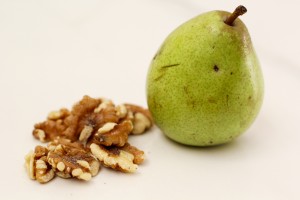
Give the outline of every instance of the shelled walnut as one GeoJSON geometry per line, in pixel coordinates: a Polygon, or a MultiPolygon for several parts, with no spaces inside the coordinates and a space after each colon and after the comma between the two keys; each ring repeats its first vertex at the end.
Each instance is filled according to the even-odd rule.
{"type": "Polygon", "coordinates": [[[132,112],[133,118],[132,116],[133,127],[132,134],[140,134],[144,132],[152,126],[153,122],[150,112],[146,109],[142,108],[142,107],[130,104],[125,104],[126,109],[132,112]]]}
{"type": "Polygon", "coordinates": [[[105,98],[101,98],[95,99],[85,95],[80,101],[73,106],[71,110],[64,108],[49,113],[46,121],[34,125],[33,136],[42,142],[49,142],[47,147],[37,146],[33,152],[29,153],[26,157],[26,166],[29,177],[43,183],[50,181],[56,175],[63,178],[75,178],[83,180],[90,180],[93,176],[97,175],[101,165],[125,172],[134,172],[144,159],[144,152],[133,146],[128,143],[128,137],[131,135],[141,134],[147,130],[153,125],[153,121],[148,110],[136,105],[128,104],[115,105],[112,101],[105,98]]]}
{"type": "Polygon", "coordinates": [[[135,147],[134,152],[129,148],[127,147],[131,146],[127,143],[125,148],[112,147],[108,147],[103,145],[98,145],[94,143],[93,142],[90,146],[92,154],[96,156],[99,160],[101,162],[106,166],[111,168],[114,169],[125,172],[131,172],[129,173],[135,172],[138,166],[137,164],[141,164],[143,162],[144,156],[143,158],[144,152],[139,150],[135,147]]]}
{"type": "Polygon", "coordinates": [[[54,178],[54,172],[50,165],[46,162],[47,158],[46,157],[48,153],[48,149],[44,147],[40,146],[37,146],[34,151],[29,152],[26,156],[25,159],[26,168],[29,176],[32,179],[36,179],[39,183],[44,183],[48,182],[54,178]]]}
{"type": "Polygon", "coordinates": [[[47,161],[52,167],[55,171],[57,175],[66,178],[75,177],[79,179],[86,180],[90,180],[92,176],[96,176],[99,170],[100,166],[99,161],[86,149],[79,143],[71,143],[70,140],[65,139],[63,140],[57,140],[48,144],[48,149],[51,149],[47,156],[47,161]]]}
{"type": "Polygon", "coordinates": [[[98,129],[97,133],[95,134],[93,138],[93,142],[99,144],[106,146],[111,146],[113,145],[121,147],[124,146],[128,139],[128,135],[130,134],[133,129],[132,121],[128,120],[124,120],[118,124],[110,122],[106,123],[102,127],[98,129]]]}

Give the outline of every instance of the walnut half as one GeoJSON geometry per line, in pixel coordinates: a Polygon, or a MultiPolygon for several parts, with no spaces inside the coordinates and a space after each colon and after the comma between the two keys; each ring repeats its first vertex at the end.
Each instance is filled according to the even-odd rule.
{"type": "Polygon", "coordinates": [[[133,127],[132,134],[139,134],[143,133],[152,126],[153,122],[153,120],[150,113],[147,109],[142,108],[142,107],[130,104],[125,104],[127,110],[132,113],[133,117],[132,122],[133,120],[133,127]]]}
{"type": "Polygon", "coordinates": [[[92,154],[98,158],[100,162],[101,162],[106,166],[123,172],[127,172],[132,173],[136,171],[138,167],[137,163],[138,164],[139,164],[143,162],[143,154],[145,154],[141,151],[139,151],[139,153],[137,148],[133,149],[129,149],[129,144],[126,145],[126,148],[111,147],[107,147],[93,143],[90,146],[92,154]]]}
{"type": "Polygon", "coordinates": [[[47,160],[48,162],[57,173],[61,177],[66,178],[75,177],[79,179],[88,181],[89,180],[98,173],[100,168],[100,164],[96,157],[91,154],[88,150],[83,148],[80,143],[71,143],[70,140],[62,140],[53,142],[48,145],[52,150],[48,153],[47,160]]]}
{"type": "Polygon", "coordinates": [[[42,183],[46,183],[53,179],[55,176],[54,172],[50,165],[47,163],[46,158],[48,151],[46,148],[41,146],[37,146],[34,151],[29,152],[25,157],[25,161],[27,172],[30,178],[34,180],[35,178],[38,182],[42,183]]]}
{"type": "Polygon", "coordinates": [[[133,128],[132,122],[129,120],[125,120],[118,124],[114,123],[107,123],[102,126],[97,132],[94,136],[93,141],[95,143],[107,146],[111,146],[113,145],[121,147],[124,146],[128,139],[128,136],[131,132],[133,128]]]}

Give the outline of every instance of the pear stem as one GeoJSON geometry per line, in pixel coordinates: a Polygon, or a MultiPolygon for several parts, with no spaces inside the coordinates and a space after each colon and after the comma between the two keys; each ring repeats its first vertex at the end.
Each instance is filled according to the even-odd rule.
{"type": "Polygon", "coordinates": [[[230,16],[224,21],[227,25],[232,26],[233,26],[233,21],[234,23],[235,19],[244,14],[248,11],[247,10],[244,6],[240,5],[241,6],[238,6],[230,16]]]}

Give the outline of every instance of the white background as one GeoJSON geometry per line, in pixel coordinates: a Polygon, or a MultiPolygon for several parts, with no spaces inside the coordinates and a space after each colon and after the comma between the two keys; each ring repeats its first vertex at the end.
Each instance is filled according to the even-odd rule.
{"type": "Polygon", "coordinates": [[[0,113],[1,139],[0,152],[1,158],[0,199],[7,199],[132,199],[228,199],[232,200],[257,199],[272,200],[281,199],[296,200],[300,199],[299,181],[300,177],[300,60],[299,51],[300,19],[299,4],[297,0],[273,1],[243,1],[149,0],[92,0],[88,1],[70,0],[32,1],[0,0],[0,113]],[[231,11],[240,3],[248,7],[248,13],[241,17],[248,28],[261,63],[265,78],[265,100],[259,116],[251,128],[235,141],[230,144],[212,148],[195,148],[179,145],[167,139],[156,127],[143,136],[131,138],[131,143],[144,150],[147,157],[146,162],[140,166],[136,174],[124,174],[105,169],[89,182],[84,182],[57,178],[49,183],[42,185],[28,178],[24,166],[24,155],[40,142],[33,139],[31,133],[34,123],[44,120],[48,112],[63,107],[69,108],[85,94],[95,97],[109,97],[116,103],[128,102],[146,106],[145,89],[145,79],[150,61],[165,37],[180,24],[203,12],[217,9],[231,11]]]}

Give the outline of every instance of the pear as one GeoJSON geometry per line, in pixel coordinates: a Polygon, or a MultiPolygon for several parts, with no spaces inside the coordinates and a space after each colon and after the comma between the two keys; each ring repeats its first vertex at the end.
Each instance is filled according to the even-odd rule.
{"type": "Polygon", "coordinates": [[[183,144],[197,146],[209,146],[223,144],[233,140],[247,130],[254,121],[262,105],[264,89],[263,77],[258,59],[254,50],[249,33],[245,25],[238,17],[247,11],[244,6],[238,6],[233,13],[222,11],[213,11],[202,14],[186,22],[173,31],[165,40],[152,60],[147,76],[146,90],[148,107],[153,116],[155,122],[165,135],[173,140],[183,144]]]}

